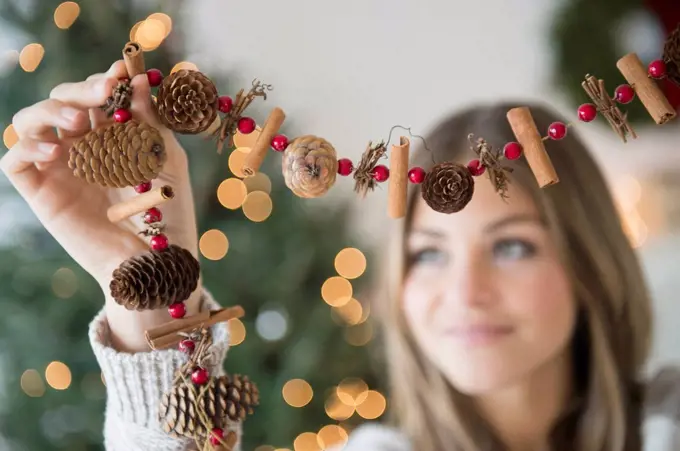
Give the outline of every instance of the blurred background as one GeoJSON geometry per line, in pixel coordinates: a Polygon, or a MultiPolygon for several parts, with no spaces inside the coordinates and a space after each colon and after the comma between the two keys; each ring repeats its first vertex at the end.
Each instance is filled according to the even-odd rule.
{"type": "MultiPolygon", "coordinates": [[[[395,123],[422,134],[442,115],[470,103],[514,99],[546,102],[573,120],[579,104],[588,101],[579,84],[588,72],[605,80],[610,91],[624,81],[614,65],[619,57],[634,50],[645,63],[660,57],[665,37],[680,21],[680,6],[676,1],[608,0],[422,1],[350,0],[327,2],[307,0],[236,2],[229,0],[87,0],[63,2],[52,0],[0,0],[0,121],[5,151],[17,140],[10,123],[15,112],[44,98],[55,85],[107,70],[130,38],[139,41],[146,51],[146,64],[167,74],[182,67],[198,68],[214,80],[220,93],[232,95],[256,78],[275,87],[265,103],[260,98],[247,110],[260,124],[274,105],[288,113],[283,132],[290,136],[309,133],[328,138],[342,156],[358,161],[368,141],[385,139],[395,123]]],[[[190,157],[198,211],[201,261],[207,286],[223,305],[240,304],[247,308],[244,320],[231,322],[232,345],[227,362],[228,371],[248,374],[261,386],[262,408],[246,422],[245,451],[320,451],[346,439],[348,433],[361,422],[383,419],[389,412],[375,340],[375,328],[365,293],[390,222],[386,213],[386,185],[359,202],[349,179],[339,180],[330,194],[322,199],[299,200],[283,185],[278,158],[268,158],[257,177],[244,180],[237,167],[247,151],[247,137],[241,137],[241,147],[216,156],[213,144],[196,137],[181,137],[190,157]]],[[[5,178],[0,181],[0,450],[101,450],[105,386],[86,337],[87,325],[101,307],[103,298],[96,284],[51,240],[5,178]]],[[[680,242],[680,121],[659,128],[637,101],[626,107],[639,138],[624,145],[601,119],[579,128],[604,168],[619,202],[622,219],[648,273],[655,304],[657,335],[649,369],[680,360],[679,304],[680,242]]],[[[679,89],[662,85],[674,106],[680,107],[679,89]]]]}

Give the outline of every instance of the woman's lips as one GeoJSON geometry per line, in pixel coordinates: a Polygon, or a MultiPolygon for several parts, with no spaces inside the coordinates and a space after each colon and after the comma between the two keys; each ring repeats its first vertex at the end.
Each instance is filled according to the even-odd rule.
{"type": "Polygon", "coordinates": [[[481,324],[467,325],[450,327],[445,330],[445,334],[452,337],[466,345],[475,346],[491,344],[509,335],[513,332],[513,328],[509,326],[505,326],[481,324]]]}

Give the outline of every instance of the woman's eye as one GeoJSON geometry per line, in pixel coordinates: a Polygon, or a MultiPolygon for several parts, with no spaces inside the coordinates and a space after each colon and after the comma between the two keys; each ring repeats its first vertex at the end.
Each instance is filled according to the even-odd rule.
{"type": "Polygon", "coordinates": [[[507,239],[496,242],[493,247],[493,253],[495,257],[502,259],[507,259],[514,260],[532,257],[536,252],[536,247],[529,242],[517,239],[507,239]]]}
{"type": "Polygon", "coordinates": [[[440,250],[433,248],[427,248],[412,253],[409,257],[410,264],[415,264],[436,263],[434,264],[445,263],[447,260],[447,255],[440,250]]]}

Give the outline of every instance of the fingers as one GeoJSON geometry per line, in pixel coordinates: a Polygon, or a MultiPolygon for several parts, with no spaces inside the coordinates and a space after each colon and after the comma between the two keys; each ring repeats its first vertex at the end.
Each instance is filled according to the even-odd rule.
{"type": "Polygon", "coordinates": [[[55,143],[43,142],[30,138],[26,138],[17,142],[0,160],[0,169],[5,173],[7,177],[17,188],[21,192],[26,192],[37,187],[40,174],[35,165],[46,165],[58,159],[62,151],[61,146],[55,143]]]}
{"type": "Polygon", "coordinates": [[[105,77],[92,79],[80,82],[60,84],[51,91],[50,98],[54,99],[78,108],[84,109],[95,108],[101,106],[111,94],[113,89],[117,83],[117,78],[107,76],[105,77]]]}
{"type": "Polygon", "coordinates": [[[89,128],[89,118],[86,112],[53,99],[48,99],[23,109],[16,114],[13,119],[13,124],[16,132],[20,139],[27,138],[31,138],[39,140],[55,141],[56,137],[54,129],[59,128],[72,131],[84,130],[89,128]]]}

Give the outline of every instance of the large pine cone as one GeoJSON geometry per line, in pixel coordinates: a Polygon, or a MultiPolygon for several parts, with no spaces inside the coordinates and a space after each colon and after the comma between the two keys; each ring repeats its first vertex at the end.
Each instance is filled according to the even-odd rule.
{"type": "Polygon", "coordinates": [[[435,211],[448,214],[461,211],[471,200],[474,190],[474,180],[467,167],[453,162],[444,162],[436,165],[427,173],[422,185],[422,196],[426,203],[435,211]]]}
{"type": "Polygon", "coordinates": [[[313,198],[325,195],[335,182],[338,166],[336,151],[330,143],[322,138],[310,135],[295,138],[284,151],[282,168],[286,185],[296,195],[303,198],[313,198]]]}
{"type": "Polygon", "coordinates": [[[199,410],[205,413],[212,423],[212,427],[226,428],[228,421],[236,422],[244,420],[247,414],[253,414],[253,408],[259,404],[259,393],[256,385],[244,376],[236,375],[232,377],[225,375],[218,378],[211,378],[205,387],[189,385],[182,383],[173,387],[171,391],[162,396],[159,408],[159,419],[164,432],[176,437],[188,437],[192,438],[207,434],[207,429],[201,422],[198,414],[199,410]]]}
{"type": "Polygon", "coordinates": [[[159,118],[164,125],[175,132],[183,134],[198,134],[209,128],[216,118],[219,106],[217,89],[211,80],[199,71],[187,70],[179,70],[164,79],[157,93],[157,107],[159,118]]]}
{"type": "Polygon", "coordinates": [[[73,171],[74,175],[85,180],[90,183],[97,183],[105,187],[122,188],[128,186],[134,186],[155,179],[161,171],[163,166],[167,159],[163,139],[158,130],[145,123],[131,120],[125,123],[117,123],[91,131],[78,141],[70,148],[68,165],[73,171]]]}
{"type": "Polygon", "coordinates": [[[680,25],[668,36],[664,46],[663,57],[667,67],[667,77],[676,84],[680,86],[680,25]]]}
{"type": "Polygon", "coordinates": [[[113,273],[113,278],[110,284],[111,294],[115,301],[129,310],[148,310],[166,307],[174,303],[186,300],[197,287],[200,270],[200,264],[189,251],[176,245],[170,245],[167,249],[160,251],[151,250],[141,255],[126,259],[113,273]]]}

